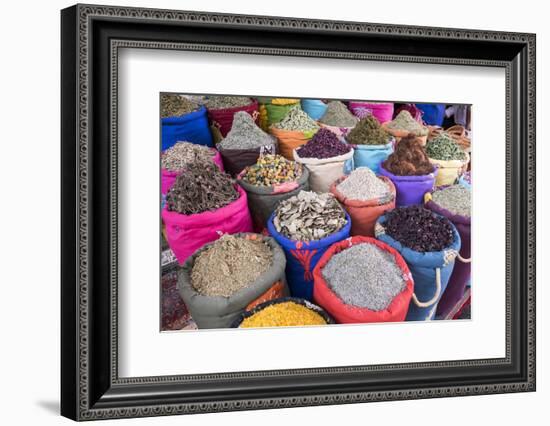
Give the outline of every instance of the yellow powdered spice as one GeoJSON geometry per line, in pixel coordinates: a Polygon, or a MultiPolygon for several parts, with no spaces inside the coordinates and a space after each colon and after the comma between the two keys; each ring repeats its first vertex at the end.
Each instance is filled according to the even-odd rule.
{"type": "Polygon", "coordinates": [[[292,302],[284,302],[272,305],[265,308],[251,316],[243,320],[240,326],[242,328],[265,327],[294,326],[319,325],[326,325],[326,322],[322,316],[310,309],[302,305],[292,302]]]}

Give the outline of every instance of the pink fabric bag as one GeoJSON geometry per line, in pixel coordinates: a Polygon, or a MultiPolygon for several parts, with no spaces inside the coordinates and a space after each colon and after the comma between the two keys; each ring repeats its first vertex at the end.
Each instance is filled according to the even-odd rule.
{"type": "Polygon", "coordinates": [[[240,197],[230,204],[215,211],[211,211],[190,215],[185,215],[168,211],[165,206],[162,211],[162,218],[166,228],[166,239],[177,260],[181,264],[197,250],[205,244],[216,240],[223,234],[231,234],[243,232],[252,232],[252,220],[248,209],[246,192],[240,186],[236,185],[240,197]]]}
{"type": "Polygon", "coordinates": [[[394,108],[394,103],[375,103],[356,101],[349,101],[349,108],[354,115],[360,119],[361,119],[370,114],[371,114],[382,124],[392,120],[393,116],[394,108]]]}
{"type": "MultiPolygon", "coordinates": [[[[177,177],[182,171],[170,171],[165,169],[161,169],[161,192],[164,196],[168,191],[175,181],[177,177]]],[[[221,155],[215,148],[211,148],[215,153],[212,159],[213,161],[218,167],[222,172],[224,169],[221,155]]]]}

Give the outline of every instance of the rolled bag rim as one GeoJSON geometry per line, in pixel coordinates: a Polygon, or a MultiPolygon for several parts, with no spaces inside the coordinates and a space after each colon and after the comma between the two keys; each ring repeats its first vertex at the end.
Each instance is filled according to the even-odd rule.
{"type": "MultiPolygon", "coordinates": [[[[241,328],[240,325],[244,320],[269,306],[275,305],[287,302],[293,302],[306,307],[309,309],[314,311],[320,315],[327,323],[322,326],[327,325],[336,324],[335,320],[332,317],[324,308],[306,299],[289,296],[278,298],[263,302],[252,309],[241,313],[237,319],[231,324],[231,328],[241,328]]],[[[300,326],[285,326],[288,327],[305,327],[320,326],[322,325],[304,325],[300,326]]],[[[252,328],[272,328],[270,327],[249,327],[252,328]]]]}
{"type": "Polygon", "coordinates": [[[352,127],[342,126],[336,126],[327,124],[317,120],[317,122],[320,127],[320,128],[324,128],[334,133],[338,133],[335,131],[339,131],[340,134],[344,136],[348,136],[347,135],[357,124],[352,127]]]}
{"type": "MultiPolygon", "coordinates": [[[[325,291],[330,294],[338,306],[339,311],[350,312],[356,316],[365,316],[365,313],[377,315],[384,317],[391,316],[397,311],[396,307],[400,302],[400,297],[405,297],[410,301],[414,292],[414,283],[410,269],[407,263],[399,251],[394,248],[390,245],[373,237],[363,236],[352,236],[332,245],[322,256],[315,267],[313,272],[314,280],[314,300],[316,301],[315,294],[315,290],[318,284],[323,286],[325,291]],[[346,304],[330,287],[322,274],[322,270],[331,259],[333,255],[340,253],[351,246],[364,243],[376,245],[380,249],[390,253],[393,257],[395,262],[401,271],[406,283],[405,287],[397,294],[393,298],[389,305],[384,310],[375,311],[366,307],[362,307],[346,304]]],[[[406,317],[407,310],[403,313],[406,317]]]]}
{"type": "MultiPolygon", "coordinates": [[[[306,166],[309,165],[314,165],[314,166],[332,163],[344,162],[352,158],[354,154],[354,149],[352,145],[351,146],[350,152],[336,156],[321,159],[317,158],[309,157],[300,157],[296,151],[302,147],[294,148],[293,151],[294,161],[302,164],[306,166]]],[[[346,143],[345,141],[341,143],[346,143]]]]}
{"type": "MultiPolygon", "coordinates": [[[[169,177],[176,177],[180,174],[181,174],[183,170],[179,170],[177,171],[166,169],[161,167],[161,174],[166,176],[169,177]]],[[[212,152],[213,150],[213,155],[211,159],[212,163],[219,167],[220,165],[215,161],[214,160],[217,156],[221,163],[221,155],[219,151],[216,148],[212,147],[208,147],[212,152]]]]}
{"type": "Polygon", "coordinates": [[[393,145],[395,141],[395,137],[392,135],[388,142],[385,144],[380,144],[376,145],[370,144],[352,144],[348,142],[353,148],[354,150],[359,151],[383,151],[388,149],[392,149],[393,152],[393,145]]]}
{"type": "Polygon", "coordinates": [[[425,206],[435,213],[445,217],[453,223],[465,225],[471,225],[471,217],[455,214],[436,203],[432,198],[432,192],[427,192],[424,197],[425,206]]]}
{"type": "MultiPolygon", "coordinates": [[[[447,218],[451,225],[453,233],[453,240],[451,244],[440,251],[424,252],[413,250],[405,246],[386,233],[384,225],[386,218],[386,213],[377,219],[375,226],[375,237],[389,245],[395,249],[400,253],[407,263],[411,263],[418,267],[439,268],[445,266],[449,263],[446,258],[446,253],[451,252],[458,255],[461,247],[461,240],[460,235],[455,225],[447,218]]],[[[432,212],[438,216],[444,217],[434,212],[432,212]]]]}
{"type": "Polygon", "coordinates": [[[435,164],[431,163],[433,167],[433,171],[431,173],[422,175],[396,175],[387,170],[381,162],[380,169],[384,169],[384,176],[389,177],[391,181],[408,182],[422,182],[431,179],[435,179],[437,175],[439,170],[439,166],[435,164]]]}
{"type": "Polygon", "coordinates": [[[308,181],[309,177],[309,171],[304,166],[302,169],[302,174],[295,180],[276,185],[267,186],[253,185],[241,179],[242,175],[246,169],[243,170],[237,177],[237,181],[240,186],[247,192],[252,193],[256,195],[277,195],[287,193],[293,191],[298,188],[302,186],[308,181]],[[284,191],[277,192],[273,191],[273,188],[288,186],[284,191]],[[287,184],[296,183],[296,185],[291,187],[291,186],[287,184]]]}
{"type": "Polygon", "coordinates": [[[469,154],[465,151],[463,151],[466,157],[464,160],[440,160],[429,157],[428,158],[431,163],[438,166],[440,168],[454,168],[459,169],[463,168],[467,165],[470,160],[470,158],[469,154]]]}
{"type": "Polygon", "coordinates": [[[196,291],[191,282],[190,276],[196,257],[201,253],[207,249],[217,241],[213,241],[204,245],[189,256],[178,271],[178,279],[177,286],[181,296],[185,303],[188,304],[188,298],[193,301],[193,309],[199,308],[209,307],[210,303],[214,301],[218,302],[221,306],[220,310],[225,310],[233,308],[238,299],[245,298],[248,302],[240,309],[245,309],[248,304],[258,298],[272,287],[276,280],[270,283],[266,280],[265,286],[254,285],[260,278],[268,276],[279,277],[285,277],[286,258],[283,250],[272,237],[250,232],[243,232],[229,235],[246,237],[250,236],[256,236],[251,239],[259,239],[267,242],[272,250],[273,255],[272,264],[268,270],[261,275],[251,284],[228,297],[222,296],[209,296],[203,295],[196,291]],[[180,275],[187,275],[189,278],[184,292],[184,283],[179,279],[180,275]],[[189,291],[188,295],[185,291],[189,291]]]}
{"type": "Polygon", "coordinates": [[[281,129],[275,126],[276,123],[269,125],[269,130],[270,134],[277,138],[280,138],[276,135],[278,134],[281,136],[286,136],[295,139],[300,139],[309,140],[319,131],[320,127],[318,129],[314,130],[300,131],[302,130],[289,130],[281,129]]]}
{"type": "Polygon", "coordinates": [[[247,109],[253,109],[253,105],[254,106],[258,107],[259,104],[257,100],[252,98],[248,98],[252,100],[252,102],[248,104],[236,107],[224,108],[209,108],[205,106],[209,114],[211,112],[215,114],[233,114],[237,112],[243,111],[248,112],[247,109]]]}
{"type": "Polygon", "coordinates": [[[243,203],[247,206],[247,195],[245,190],[236,183],[234,186],[239,193],[239,197],[228,204],[213,211],[208,211],[187,215],[175,212],[168,211],[166,204],[163,208],[161,214],[163,220],[167,219],[172,223],[178,222],[178,224],[189,228],[196,228],[196,222],[200,221],[200,229],[205,226],[214,224],[220,222],[218,217],[222,212],[225,216],[229,216],[241,210],[240,204],[243,203]]]}
{"type": "Polygon", "coordinates": [[[207,108],[202,104],[199,109],[190,112],[179,116],[167,117],[161,118],[161,125],[168,125],[183,124],[187,122],[195,119],[196,117],[207,113],[207,108]]]}
{"type": "Polygon", "coordinates": [[[278,242],[278,239],[287,245],[304,248],[310,250],[321,249],[342,240],[337,238],[339,238],[339,234],[349,234],[351,227],[351,219],[347,211],[343,208],[346,218],[346,223],[342,228],[319,240],[305,241],[291,240],[281,233],[277,231],[273,223],[273,219],[275,215],[275,211],[271,214],[267,222],[268,233],[278,242]]]}
{"type": "Polygon", "coordinates": [[[390,204],[396,200],[396,189],[394,183],[388,177],[384,176],[376,176],[382,180],[388,185],[390,189],[390,193],[391,197],[387,200],[383,197],[375,198],[368,200],[358,200],[349,198],[344,196],[336,187],[343,181],[349,177],[347,176],[343,176],[333,183],[330,188],[330,193],[332,193],[339,202],[345,206],[357,208],[366,207],[382,206],[390,204]]]}
{"type": "Polygon", "coordinates": [[[220,142],[216,145],[215,149],[217,149],[221,156],[225,153],[227,155],[237,154],[243,151],[247,151],[258,150],[260,151],[265,148],[269,148],[273,147],[277,153],[278,146],[278,142],[277,138],[270,134],[267,135],[272,139],[271,144],[266,144],[251,148],[226,148],[219,146],[220,142]]]}
{"type": "Polygon", "coordinates": [[[299,98],[287,98],[261,97],[261,96],[256,98],[260,104],[267,104],[283,106],[289,105],[293,105],[299,103],[300,103],[301,99],[299,98]]]}
{"type": "Polygon", "coordinates": [[[393,129],[388,127],[387,122],[382,124],[381,125],[381,126],[385,131],[389,133],[395,137],[400,137],[398,138],[406,137],[410,135],[414,136],[418,138],[426,138],[426,141],[429,134],[429,130],[427,126],[422,126],[425,130],[425,134],[417,134],[414,132],[409,131],[401,129],[393,129]]]}

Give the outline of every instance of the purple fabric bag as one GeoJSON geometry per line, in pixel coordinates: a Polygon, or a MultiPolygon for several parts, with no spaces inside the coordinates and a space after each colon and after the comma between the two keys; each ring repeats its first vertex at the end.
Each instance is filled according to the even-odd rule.
{"type": "MultiPolygon", "coordinates": [[[[462,262],[458,256],[455,262],[455,266],[451,275],[448,285],[439,302],[436,315],[439,317],[445,317],[463,296],[467,284],[471,275],[471,263],[462,262]]],[[[449,219],[456,227],[460,236],[462,243],[459,253],[463,259],[470,259],[471,255],[471,229],[470,224],[471,218],[466,216],[456,215],[438,205],[431,200],[426,202],[425,207],[449,219]]]]}
{"type": "Polygon", "coordinates": [[[379,174],[387,177],[393,182],[396,189],[396,206],[399,207],[417,204],[423,204],[424,200],[424,196],[427,192],[431,192],[434,188],[435,182],[435,177],[437,174],[437,169],[434,165],[434,171],[428,175],[412,176],[397,176],[386,170],[382,164],[380,167],[379,174]]]}

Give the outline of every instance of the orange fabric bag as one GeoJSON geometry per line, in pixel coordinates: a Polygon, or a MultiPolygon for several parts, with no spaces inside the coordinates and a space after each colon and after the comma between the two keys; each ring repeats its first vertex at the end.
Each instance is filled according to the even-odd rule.
{"type": "Polygon", "coordinates": [[[351,218],[351,230],[350,235],[355,236],[374,236],[374,227],[377,219],[387,211],[395,208],[396,194],[396,190],[394,185],[390,179],[384,176],[379,176],[379,178],[389,185],[390,191],[387,196],[366,201],[349,199],[345,197],[342,193],[337,190],[336,186],[348,177],[344,176],[331,185],[330,191],[343,206],[351,218]]]}
{"type": "Polygon", "coordinates": [[[270,133],[277,138],[278,142],[279,153],[289,160],[294,161],[293,150],[308,142],[314,135],[317,131],[308,131],[304,132],[300,131],[293,131],[283,130],[273,126],[270,126],[270,133]]]}

